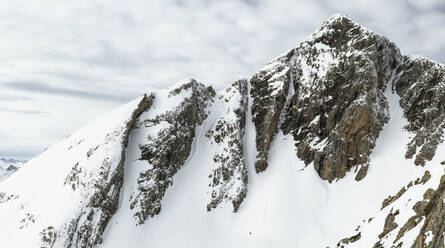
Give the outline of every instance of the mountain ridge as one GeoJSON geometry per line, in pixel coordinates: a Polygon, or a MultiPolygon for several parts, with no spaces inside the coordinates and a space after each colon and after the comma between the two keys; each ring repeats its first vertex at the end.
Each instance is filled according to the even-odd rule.
{"type": "Polygon", "coordinates": [[[22,169],[0,184],[0,221],[11,224],[0,228],[0,237],[10,247],[118,247],[130,243],[135,246],[176,247],[184,242],[194,247],[277,247],[372,247],[443,247],[443,186],[441,162],[445,157],[435,151],[442,149],[445,126],[445,67],[428,59],[409,57],[401,54],[396,45],[384,37],[366,29],[344,15],[338,14],[328,19],[309,38],[265,66],[249,80],[241,79],[218,91],[192,79],[169,88],[147,94],[121,107],[57,144],[24,165],[22,169]],[[176,230],[177,238],[166,239],[171,230],[176,230]],[[352,224],[361,221],[360,226],[352,231],[352,224]],[[390,173],[397,173],[401,178],[392,178],[390,173]],[[44,183],[36,175],[49,178],[44,183]],[[35,182],[33,189],[25,182],[35,182]],[[64,210],[55,214],[54,209],[64,210]]]}

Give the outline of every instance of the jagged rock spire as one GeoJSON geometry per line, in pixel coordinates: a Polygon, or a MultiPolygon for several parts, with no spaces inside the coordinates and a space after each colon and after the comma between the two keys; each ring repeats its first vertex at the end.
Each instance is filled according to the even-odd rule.
{"type": "Polygon", "coordinates": [[[362,179],[366,174],[369,157],[381,130],[388,119],[387,102],[383,93],[401,59],[399,49],[385,38],[366,29],[343,15],[335,15],[330,18],[308,39],[295,48],[272,62],[251,79],[253,103],[252,113],[257,131],[258,160],[256,166],[258,172],[267,168],[267,155],[273,136],[279,129],[280,125],[284,133],[291,133],[294,137],[298,157],[309,163],[313,162],[315,167],[321,178],[331,181],[345,176],[346,172],[354,168],[358,169],[357,180],[362,179]],[[285,115],[284,121],[279,124],[279,117],[285,115]]]}

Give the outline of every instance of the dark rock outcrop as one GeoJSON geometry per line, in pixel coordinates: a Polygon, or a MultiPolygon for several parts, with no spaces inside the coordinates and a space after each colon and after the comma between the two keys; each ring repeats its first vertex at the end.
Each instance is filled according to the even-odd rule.
{"type": "Polygon", "coordinates": [[[445,176],[442,176],[439,186],[436,190],[430,189],[425,192],[424,196],[424,200],[417,203],[413,207],[418,217],[423,216],[425,220],[423,225],[420,230],[411,248],[443,248],[445,243],[444,244],[445,222],[445,176]]]}
{"type": "Polygon", "coordinates": [[[231,202],[235,213],[247,194],[247,170],[245,162],[244,153],[243,139],[245,128],[247,106],[248,96],[247,81],[243,80],[239,80],[234,83],[223,91],[218,98],[221,103],[223,109],[222,114],[217,120],[211,129],[207,132],[206,136],[211,139],[211,144],[215,153],[213,154],[214,168],[210,177],[211,181],[209,185],[211,189],[211,199],[207,206],[208,211],[216,207],[224,201],[231,202]]]}
{"type": "Polygon", "coordinates": [[[205,86],[193,80],[191,82],[183,85],[171,91],[168,97],[174,97],[181,93],[188,93],[177,106],[173,111],[168,111],[158,115],[152,119],[140,120],[147,127],[154,127],[159,125],[160,129],[154,136],[149,136],[146,144],[140,145],[141,155],[141,160],[146,160],[149,164],[148,169],[139,174],[137,181],[137,191],[131,202],[130,208],[134,210],[134,216],[138,224],[143,224],[147,219],[159,213],[161,209],[161,201],[167,189],[173,182],[173,177],[184,164],[190,155],[195,135],[195,127],[201,124],[208,115],[206,107],[215,95],[213,88],[205,86]]]}
{"type": "Polygon", "coordinates": [[[291,79],[291,73],[290,68],[293,51],[291,51],[286,54],[278,58],[270,63],[256,74],[250,80],[251,87],[250,92],[252,99],[251,112],[256,131],[256,145],[257,153],[255,165],[256,172],[262,172],[268,167],[268,156],[271,143],[278,129],[280,120],[280,116],[285,105],[291,79]]]}
{"type": "Polygon", "coordinates": [[[338,244],[337,242],[337,248],[344,248],[346,244],[347,245],[353,243],[359,240],[360,240],[361,236],[361,233],[360,232],[355,235],[351,236],[352,237],[342,239],[338,244]]]}
{"type": "Polygon", "coordinates": [[[405,193],[406,193],[408,189],[415,185],[424,184],[431,178],[431,175],[429,171],[425,171],[424,175],[422,177],[408,183],[408,185],[401,188],[396,195],[392,196],[388,196],[382,203],[381,211],[383,209],[397,200],[405,193]]]}
{"type": "Polygon", "coordinates": [[[294,92],[291,101],[286,110],[286,117],[282,127],[283,133],[291,133],[296,143],[298,157],[304,160],[307,164],[313,162],[315,168],[322,179],[331,181],[345,176],[346,172],[355,167],[359,170],[355,179],[360,180],[366,175],[369,157],[383,126],[389,118],[387,101],[383,93],[401,59],[400,53],[397,47],[385,38],[369,31],[344,16],[335,16],[327,21],[312,37],[301,44],[294,51],[294,59],[292,73],[294,92]]]}
{"type": "Polygon", "coordinates": [[[445,66],[425,58],[413,58],[405,57],[405,62],[400,69],[404,72],[398,81],[397,79],[396,90],[400,97],[400,104],[404,111],[404,115],[408,122],[405,129],[414,135],[408,145],[406,157],[411,158],[415,157],[415,164],[424,166],[425,162],[431,160],[435,155],[438,144],[442,143],[445,129],[445,66]]]}
{"type": "MultiPolygon", "coordinates": [[[[398,227],[398,225],[399,224],[395,223],[395,216],[399,215],[400,213],[399,209],[395,211],[391,210],[391,211],[387,216],[385,220],[385,221],[382,233],[381,233],[377,236],[381,239],[387,235],[389,233],[398,227]]],[[[377,242],[376,247],[378,243],[380,243],[381,242],[377,242]]]]}
{"type": "MultiPolygon", "coordinates": [[[[373,247],[400,247],[423,248],[444,248],[445,218],[445,176],[442,176],[437,189],[428,188],[423,195],[423,199],[412,204],[413,216],[407,215],[407,211],[411,212],[411,209],[403,208],[397,210],[391,209],[386,216],[382,232],[378,235],[378,239],[373,247]],[[411,238],[404,239],[408,232],[411,238]],[[402,217],[396,221],[397,215],[402,215],[402,217]]],[[[415,185],[424,185],[430,178],[430,174],[427,170],[423,177],[411,181],[405,189],[402,194],[409,190],[415,190],[415,185]]],[[[393,199],[387,205],[393,204],[401,196],[397,196],[397,199],[393,199]]],[[[413,199],[408,199],[407,203],[399,204],[399,206],[404,206],[413,199]]]]}

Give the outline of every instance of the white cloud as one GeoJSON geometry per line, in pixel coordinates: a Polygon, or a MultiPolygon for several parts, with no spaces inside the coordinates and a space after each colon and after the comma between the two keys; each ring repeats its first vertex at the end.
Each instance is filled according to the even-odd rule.
{"type": "Polygon", "coordinates": [[[122,103],[155,87],[166,87],[181,79],[192,77],[220,88],[239,77],[248,77],[271,59],[289,49],[311,34],[327,17],[337,12],[344,13],[371,29],[383,34],[397,43],[404,54],[420,54],[445,62],[444,5],[439,0],[419,1],[408,0],[382,1],[345,0],[341,1],[316,0],[312,1],[232,0],[219,1],[201,0],[168,0],[158,1],[132,0],[128,1],[108,0],[80,0],[76,1],[58,0],[5,0],[0,2],[0,114],[0,156],[30,156],[122,103]]]}

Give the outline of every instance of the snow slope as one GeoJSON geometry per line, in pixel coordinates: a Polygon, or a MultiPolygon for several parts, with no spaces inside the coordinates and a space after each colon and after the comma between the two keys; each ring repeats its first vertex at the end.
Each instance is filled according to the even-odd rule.
{"type": "Polygon", "coordinates": [[[1,199],[0,210],[0,222],[9,224],[0,226],[0,235],[3,247],[35,247],[42,244],[42,233],[46,228],[64,230],[67,223],[81,211],[98,180],[107,180],[99,177],[104,157],[114,167],[120,158],[122,147],[120,135],[132,112],[141,100],[141,97],[119,108],[95,122],[87,126],[48,149],[43,153],[27,162],[22,168],[0,184],[1,199]],[[75,167],[82,176],[78,176],[76,181],[68,181],[68,177],[75,167]]]}

